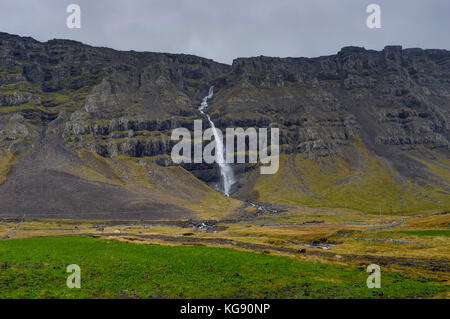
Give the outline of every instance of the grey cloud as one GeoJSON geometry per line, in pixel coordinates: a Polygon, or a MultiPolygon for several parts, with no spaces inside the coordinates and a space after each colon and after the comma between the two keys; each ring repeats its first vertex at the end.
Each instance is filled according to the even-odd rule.
{"type": "Polygon", "coordinates": [[[230,64],[235,57],[264,55],[273,56],[318,56],[336,53],[342,46],[357,45],[372,49],[380,49],[389,44],[399,44],[405,47],[439,48],[450,49],[448,41],[450,2],[446,0],[396,0],[363,1],[359,0],[226,0],[76,0],[2,0],[0,4],[0,31],[33,37],[41,41],[57,38],[69,38],[92,45],[110,47],[121,50],[152,51],[195,54],[230,64]],[[82,11],[82,28],[78,30],[66,28],[66,6],[71,3],[80,4],[82,11]],[[382,12],[382,29],[368,29],[365,24],[367,14],[365,10],[369,3],[380,4],[382,12]]]}

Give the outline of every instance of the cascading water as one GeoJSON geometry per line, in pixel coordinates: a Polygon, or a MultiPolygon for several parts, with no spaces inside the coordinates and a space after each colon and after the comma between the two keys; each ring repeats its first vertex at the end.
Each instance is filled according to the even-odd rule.
{"type": "Polygon", "coordinates": [[[198,109],[202,114],[206,116],[210,124],[212,129],[216,144],[215,152],[216,160],[219,166],[222,182],[222,187],[221,192],[229,197],[230,193],[231,187],[235,182],[234,173],[232,167],[225,161],[223,140],[219,136],[216,128],[209,115],[203,111],[208,105],[207,101],[212,98],[214,93],[213,86],[211,86],[208,95],[204,97],[201,104],[198,109]]]}

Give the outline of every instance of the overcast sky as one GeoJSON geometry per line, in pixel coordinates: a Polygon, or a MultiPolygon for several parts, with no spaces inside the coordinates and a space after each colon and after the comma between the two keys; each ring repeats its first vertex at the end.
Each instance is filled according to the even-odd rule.
{"type": "Polygon", "coordinates": [[[413,47],[450,49],[450,0],[444,0],[254,0],[43,0],[0,0],[0,31],[32,37],[43,42],[55,38],[66,38],[80,41],[92,45],[110,47],[121,50],[151,51],[194,54],[230,64],[235,57],[266,55],[271,56],[303,56],[310,57],[337,53],[341,47],[351,45],[363,46],[369,49],[382,49],[385,45],[396,44],[413,47]],[[366,25],[366,6],[372,2],[381,6],[381,29],[369,29],[366,25]],[[66,25],[66,6],[72,3],[80,4],[81,10],[81,29],[69,29],[66,25]]]}

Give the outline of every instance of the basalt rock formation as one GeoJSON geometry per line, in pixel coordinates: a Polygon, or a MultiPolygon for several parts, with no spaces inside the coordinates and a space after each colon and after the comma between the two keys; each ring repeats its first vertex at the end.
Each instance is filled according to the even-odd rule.
{"type": "MultiPolygon", "coordinates": [[[[212,85],[215,89],[215,96],[209,103],[209,113],[217,127],[280,127],[280,168],[277,174],[261,177],[256,165],[233,165],[238,177],[232,198],[291,205],[346,207],[370,211],[383,207],[395,211],[448,208],[450,204],[449,174],[450,102],[450,51],[442,50],[403,49],[399,46],[388,46],[380,52],[357,47],[346,47],[335,55],[315,58],[276,58],[268,57],[238,58],[230,66],[192,55],[123,51],[93,47],[69,40],[52,40],[44,43],[31,39],[0,32],[0,215],[65,216],[92,218],[97,215],[106,218],[161,218],[186,217],[198,212],[217,209],[216,204],[233,209],[241,205],[238,201],[224,198],[212,189],[219,178],[217,167],[209,164],[173,164],[169,155],[175,142],[170,140],[171,131],[178,127],[193,128],[193,120],[202,118],[197,107],[212,85]]],[[[203,128],[209,127],[204,118],[203,128]]]]}

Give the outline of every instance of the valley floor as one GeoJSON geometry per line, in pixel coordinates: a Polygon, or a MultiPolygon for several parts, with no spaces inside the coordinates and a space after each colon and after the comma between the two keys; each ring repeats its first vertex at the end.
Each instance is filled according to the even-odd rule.
{"type": "Polygon", "coordinates": [[[268,298],[450,298],[449,214],[445,212],[425,212],[400,216],[368,214],[347,210],[315,208],[287,207],[277,211],[259,211],[255,208],[249,208],[246,214],[218,221],[98,221],[31,219],[2,219],[0,225],[0,298],[268,298]],[[68,264],[78,264],[82,271],[82,290],[67,289],[65,282],[68,275],[65,268],[68,264]],[[366,266],[377,263],[381,269],[381,289],[368,289],[366,266]]]}

